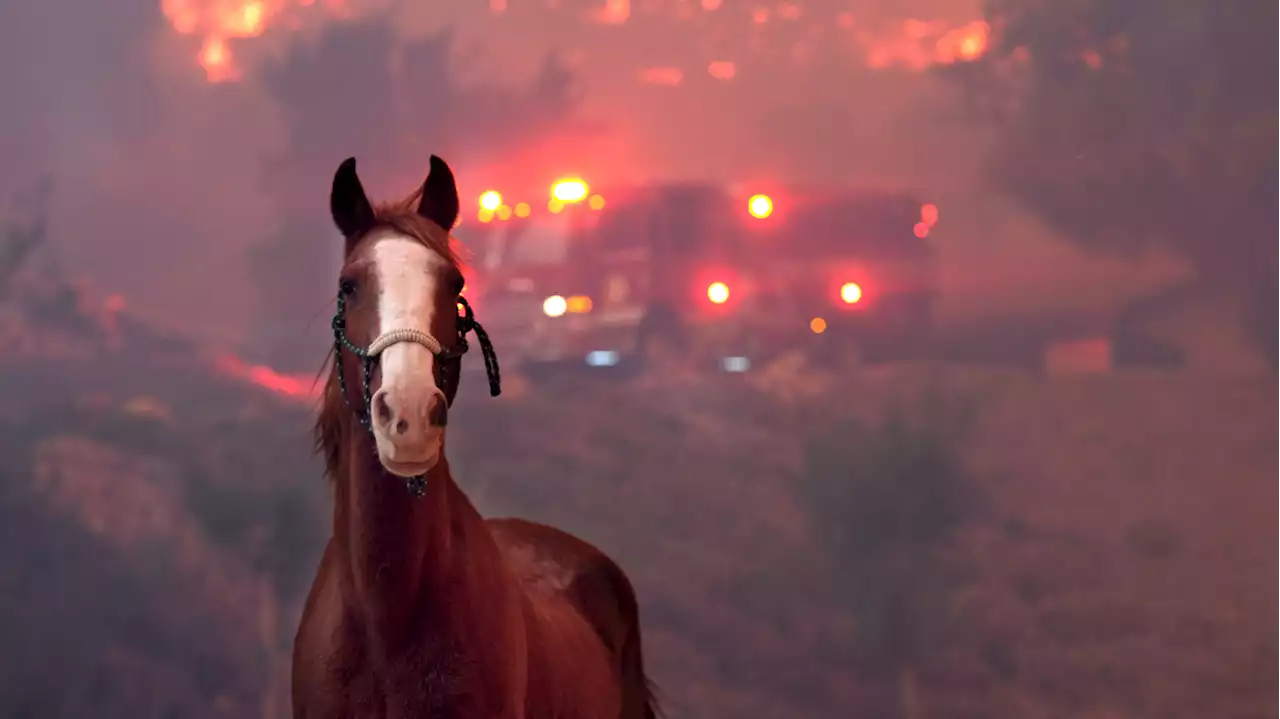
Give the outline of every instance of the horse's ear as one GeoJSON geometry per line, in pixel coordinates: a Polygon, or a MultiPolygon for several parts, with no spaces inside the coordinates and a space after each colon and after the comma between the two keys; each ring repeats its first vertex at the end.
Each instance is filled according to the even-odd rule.
{"type": "Polygon", "coordinates": [[[342,162],[335,174],[330,197],[331,213],[335,224],[345,237],[350,238],[372,226],[375,220],[374,212],[356,172],[356,160],[352,157],[342,162]]]}
{"type": "Polygon", "coordinates": [[[417,211],[420,216],[433,222],[448,232],[454,227],[459,213],[459,199],[454,176],[448,165],[438,157],[433,154],[430,158],[430,168],[422,189],[422,196],[417,211]]]}

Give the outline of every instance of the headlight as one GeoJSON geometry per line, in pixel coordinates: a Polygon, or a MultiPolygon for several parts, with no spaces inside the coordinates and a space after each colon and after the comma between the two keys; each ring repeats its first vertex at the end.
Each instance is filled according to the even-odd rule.
{"type": "Polygon", "coordinates": [[[557,295],[552,295],[545,299],[543,305],[543,311],[546,316],[551,317],[559,317],[565,314],[567,310],[567,302],[564,297],[557,295]]]}

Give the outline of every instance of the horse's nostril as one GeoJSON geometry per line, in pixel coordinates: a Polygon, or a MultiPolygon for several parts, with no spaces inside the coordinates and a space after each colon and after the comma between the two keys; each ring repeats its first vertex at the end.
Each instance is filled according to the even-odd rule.
{"type": "Polygon", "coordinates": [[[397,421],[394,428],[396,433],[402,435],[406,433],[409,426],[407,420],[401,419],[397,421]]]}
{"type": "Polygon", "coordinates": [[[390,422],[392,418],[392,413],[384,395],[378,394],[374,399],[374,410],[376,414],[377,420],[381,423],[385,424],[390,422]]]}
{"type": "Polygon", "coordinates": [[[430,426],[435,427],[443,427],[447,426],[447,416],[448,412],[447,403],[442,400],[433,404],[428,415],[428,421],[430,426]]]}

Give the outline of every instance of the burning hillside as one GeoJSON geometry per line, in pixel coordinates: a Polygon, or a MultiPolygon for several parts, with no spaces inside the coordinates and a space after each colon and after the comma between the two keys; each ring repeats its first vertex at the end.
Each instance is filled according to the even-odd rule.
{"type": "MultiPolygon", "coordinates": [[[[649,21],[658,20],[685,29],[696,54],[705,54],[705,48],[715,47],[719,57],[702,61],[702,72],[722,81],[737,78],[734,59],[743,60],[781,42],[787,44],[791,61],[805,65],[820,53],[840,52],[850,60],[872,69],[901,68],[918,71],[937,65],[971,61],[981,57],[987,48],[992,27],[981,18],[963,22],[896,15],[871,7],[854,10],[822,2],[781,2],[770,5],[726,6],[718,0],[703,0],[697,9],[687,3],[646,2],[633,9],[630,0],[611,0],[570,3],[564,7],[558,1],[512,6],[503,0],[490,3],[491,22],[500,22],[514,15],[539,14],[555,23],[589,32],[595,24],[623,30],[635,13],[649,21]],[[745,33],[751,38],[746,46],[734,49],[730,33],[745,33]]],[[[196,60],[212,84],[243,79],[243,64],[233,44],[246,44],[271,32],[292,32],[307,23],[348,19],[368,8],[355,9],[347,0],[161,0],[161,9],[173,32],[200,40],[196,60]]],[[[672,66],[641,66],[635,75],[638,82],[677,86],[694,67],[672,66]]]]}

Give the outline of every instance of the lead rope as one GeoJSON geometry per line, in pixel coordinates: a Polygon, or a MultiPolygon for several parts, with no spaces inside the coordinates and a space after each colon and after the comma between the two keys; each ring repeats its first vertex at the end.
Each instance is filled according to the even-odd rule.
{"type": "MultiPolygon", "coordinates": [[[[479,342],[487,376],[491,396],[496,397],[501,394],[501,379],[496,353],[487,333],[475,319],[469,303],[462,297],[458,297],[458,304],[464,311],[458,319],[457,347],[444,349],[433,337],[419,331],[395,331],[379,338],[369,348],[362,348],[349,341],[345,332],[345,294],[340,292],[337,299],[336,311],[331,323],[334,334],[334,367],[344,404],[352,408],[341,364],[341,353],[344,348],[360,359],[362,366],[362,408],[356,412],[358,421],[372,436],[371,411],[371,378],[373,365],[379,354],[389,346],[401,341],[412,341],[423,345],[439,359],[460,359],[470,349],[465,337],[468,332],[474,331],[479,342]]],[[[406,487],[413,498],[421,498],[426,490],[425,474],[406,478],[406,487]]]]}
{"type": "Polygon", "coordinates": [[[460,319],[459,336],[461,347],[465,347],[465,335],[468,330],[474,331],[480,347],[488,381],[491,397],[498,397],[501,393],[501,376],[495,350],[487,333],[475,318],[469,304],[465,298],[460,296],[457,301],[464,310],[464,314],[460,319]]]}

